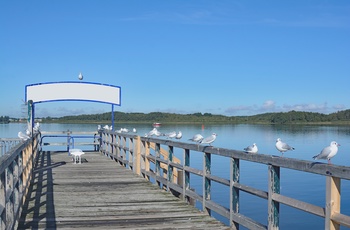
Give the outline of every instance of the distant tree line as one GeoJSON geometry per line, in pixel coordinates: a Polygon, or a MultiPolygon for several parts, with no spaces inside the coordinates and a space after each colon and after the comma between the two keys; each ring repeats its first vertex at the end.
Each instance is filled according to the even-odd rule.
{"type": "Polygon", "coordinates": [[[0,116],[0,123],[9,123],[10,121],[10,117],[8,116],[0,116]]]}
{"type": "MultiPolygon", "coordinates": [[[[348,110],[340,111],[330,114],[326,114],[311,112],[305,112],[295,111],[271,113],[267,113],[250,116],[232,116],[216,115],[209,113],[178,114],[172,113],[153,112],[149,113],[134,113],[114,112],[114,118],[115,122],[134,122],[147,123],[151,122],[172,123],[207,123],[211,122],[234,123],[257,123],[280,124],[316,123],[335,123],[350,124],[350,109],[348,110]]],[[[43,122],[94,122],[109,121],[113,118],[111,112],[107,113],[86,115],[68,116],[57,118],[48,117],[43,119],[43,122]]]]}

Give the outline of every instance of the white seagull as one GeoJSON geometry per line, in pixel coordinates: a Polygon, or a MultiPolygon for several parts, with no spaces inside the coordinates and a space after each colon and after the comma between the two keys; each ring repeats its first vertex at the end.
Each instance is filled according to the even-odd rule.
{"type": "Polygon", "coordinates": [[[217,136],[216,132],[215,134],[214,132],[213,134],[203,139],[198,143],[203,144],[209,144],[211,147],[211,142],[212,144],[215,140],[217,136]]]}
{"type": "Polygon", "coordinates": [[[174,131],[164,134],[166,137],[171,139],[176,137],[176,131],[174,131]]]}
{"type": "Polygon", "coordinates": [[[20,131],[18,132],[18,136],[21,140],[25,141],[29,139],[31,137],[27,135],[20,131]]]}
{"type": "Polygon", "coordinates": [[[275,146],[276,145],[277,150],[281,152],[283,157],[283,153],[289,150],[293,150],[296,148],[292,147],[286,143],[282,142],[280,138],[277,138],[276,142],[275,146]]]}
{"type": "Polygon", "coordinates": [[[189,140],[194,142],[198,142],[202,141],[204,137],[200,134],[196,134],[190,139],[189,140]]]}
{"type": "Polygon", "coordinates": [[[144,136],[149,137],[155,135],[156,136],[160,136],[161,134],[162,133],[155,128],[154,128],[144,136]]]}
{"type": "Polygon", "coordinates": [[[31,131],[28,129],[26,129],[26,134],[27,136],[31,136],[31,131]]]}
{"type": "Polygon", "coordinates": [[[40,131],[40,123],[38,122],[34,125],[33,130],[36,134],[37,133],[40,131]]]}
{"type": "Polygon", "coordinates": [[[176,135],[176,139],[181,139],[182,137],[182,132],[180,130],[176,135]]]}
{"type": "Polygon", "coordinates": [[[337,154],[338,150],[338,146],[341,146],[336,141],[332,141],[329,146],[325,147],[319,154],[313,157],[313,159],[317,160],[320,159],[327,159],[328,163],[331,164],[331,158],[335,156],[337,154]]]}
{"type": "Polygon", "coordinates": [[[126,133],[130,131],[126,128],[121,128],[120,130],[121,132],[125,132],[126,133]]]}
{"type": "Polygon", "coordinates": [[[258,152],[258,148],[256,144],[257,143],[253,143],[253,145],[249,146],[245,148],[244,147],[245,152],[250,153],[254,153],[254,154],[258,152]]]}

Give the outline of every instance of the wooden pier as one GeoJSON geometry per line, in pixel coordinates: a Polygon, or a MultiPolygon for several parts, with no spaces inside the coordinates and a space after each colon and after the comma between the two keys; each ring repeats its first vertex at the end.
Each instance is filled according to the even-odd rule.
{"type": "Polygon", "coordinates": [[[82,164],[74,164],[67,152],[53,152],[45,151],[40,153],[33,169],[33,180],[28,189],[28,194],[23,207],[22,214],[19,222],[18,229],[146,229],[229,229],[229,227],[176,197],[122,166],[101,153],[95,152],[88,152],[82,156],[82,164]]]}
{"type": "Polygon", "coordinates": [[[66,151],[56,152],[42,151],[43,144],[41,135],[37,134],[29,140],[20,143],[0,158],[0,230],[17,229],[161,229],[238,229],[242,226],[246,229],[267,230],[280,230],[280,205],[284,205],[324,219],[324,229],[339,230],[343,227],[350,228],[350,216],[341,208],[341,198],[349,195],[341,185],[343,180],[350,180],[350,167],[340,166],[263,154],[248,154],[242,151],[201,145],[159,138],[145,137],[108,131],[100,131],[98,141],[98,152],[93,151],[84,153],[82,164],[74,164],[66,151]],[[281,169],[287,169],[306,174],[314,174],[326,178],[324,204],[320,205],[293,197],[281,190],[281,169]],[[240,182],[241,168],[247,167],[246,162],[264,165],[269,176],[266,181],[267,191],[240,182]],[[257,221],[254,216],[246,215],[240,211],[240,204],[246,202],[241,197],[242,192],[267,201],[267,209],[258,209],[267,215],[266,221],[257,221]],[[227,174],[220,175],[211,170],[216,157],[223,158],[229,167],[227,174]],[[221,204],[212,194],[217,191],[217,184],[228,187],[227,202],[221,204]],[[192,185],[194,174],[202,183],[202,189],[196,190],[192,185]],[[217,214],[227,220],[229,227],[214,219],[217,214]],[[203,166],[195,167],[190,160],[193,155],[197,157],[196,162],[201,161],[203,166]],[[182,150],[182,157],[178,152],[182,150]],[[195,208],[191,203],[200,209],[195,208]]]}

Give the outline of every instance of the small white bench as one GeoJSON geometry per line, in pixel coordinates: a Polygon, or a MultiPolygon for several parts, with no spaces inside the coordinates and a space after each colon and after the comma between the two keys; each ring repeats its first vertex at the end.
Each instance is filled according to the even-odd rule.
{"type": "Polygon", "coordinates": [[[80,149],[70,149],[69,152],[71,156],[72,154],[73,158],[73,162],[75,165],[78,161],[79,159],[79,164],[81,164],[81,155],[86,154],[80,149]]]}

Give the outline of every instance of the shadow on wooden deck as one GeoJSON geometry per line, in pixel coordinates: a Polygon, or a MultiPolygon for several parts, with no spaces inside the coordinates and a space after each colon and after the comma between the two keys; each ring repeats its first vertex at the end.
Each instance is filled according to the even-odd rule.
{"type": "Polygon", "coordinates": [[[23,209],[18,229],[140,229],[229,229],[229,227],[173,196],[121,166],[109,158],[94,152],[88,152],[82,156],[83,164],[73,164],[67,152],[42,152],[38,158],[34,170],[33,179],[23,209]]]}
{"type": "Polygon", "coordinates": [[[56,229],[56,222],[47,220],[55,220],[55,212],[53,196],[53,187],[52,168],[58,167],[67,164],[63,161],[52,164],[50,152],[43,152],[40,156],[34,167],[33,178],[31,184],[29,188],[28,195],[24,204],[23,210],[26,210],[22,214],[18,229],[39,229],[39,221],[46,221],[46,227],[52,229],[56,229]],[[30,216],[33,221],[24,222],[25,219],[30,216]],[[43,213],[42,209],[46,209],[43,213]]]}

